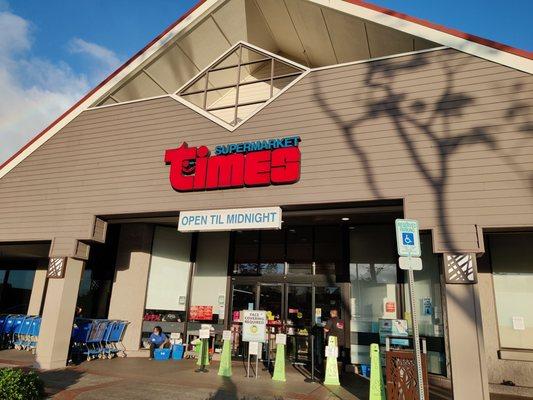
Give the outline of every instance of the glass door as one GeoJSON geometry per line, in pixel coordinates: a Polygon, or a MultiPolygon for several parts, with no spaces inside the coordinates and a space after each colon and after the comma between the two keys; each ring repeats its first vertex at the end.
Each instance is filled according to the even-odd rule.
{"type": "Polygon", "coordinates": [[[329,319],[329,311],[336,308],[343,319],[345,317],[341,297],[341,288],[334,284],[327,284],[266,282],[242,283],[234,283],[232,287],[232,329],[240,333],[241,318],[240,311],[251,308],[266,311],[268,322],[268,345],[264,349],[268,360],[275,357],[275,334],[280,333],[287,333],[287,359],[296,364],[309,364],[311,360],[311,334],[315,335],[315,366],[320,366],[323,358],[322,352],[325,344],[322,325],[329,319]]]}
{"type": "Polygon", "coordinates": [[[280,283],[269,284],[261,283],[259,284],[258,299],[258,309],[266,311],[267,317],[267,342],[263,349],[268,368],[270,368],[270,360],[275,358],[275,338],[277,333],[284,333],[284,285],[280,283]]]}
{"type": "Polygon", "coordinates": [[[287,336],[287,347],[290,360],[294,363],[308,363],[309,341],[309,335],[312,327],[313,307],[313,289],[312,285],[286,284],[286,313],[287,311],[286,320],[287,326],[286,330],[287,336]]]}
{"type": "Polygon", "coordinates": [[[259,294],[258,309],[263,310],[267,312],[268,325],[281,325],[283,320],[283,284],[259,284],[259,294]]]}

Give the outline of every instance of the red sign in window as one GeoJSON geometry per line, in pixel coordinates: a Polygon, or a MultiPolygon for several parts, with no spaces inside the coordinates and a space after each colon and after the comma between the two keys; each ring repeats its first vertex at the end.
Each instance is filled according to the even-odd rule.
{"type": "Polygon", "coordinates": [[[192,306],[190,307],[189,316],[189,320],[198,320],[198,321],[202,320],[204,321],[213,319],[213,307],[211,306],[192,306]]]}

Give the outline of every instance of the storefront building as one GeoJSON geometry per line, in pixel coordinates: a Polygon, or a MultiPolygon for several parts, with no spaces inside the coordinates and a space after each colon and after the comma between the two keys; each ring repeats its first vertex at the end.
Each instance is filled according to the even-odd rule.
{"type": "Polygon", "coordinates": [[[369,363],[369,344],[379,341],[379,318],[411,318],[405,272],[399,269],[393,221],[405,217],[420,221],[423,269],[415,274],[420,333],[426,340],[431,381],[452,387],[456,399],[488,398],[489,386],[509,379],[519,386],[533,387],[533,253],[532,148],[530,112],[533,62],[530,53],[440,27],[358,1],[293,0],[289,1],[209,0],[202,1],[0,167],[0,312],[39,314],[44,316],[35,364],[45,369],[65,366],[74,310],[81,305],[85,316],[130,320],[124,341],[130,356],[147,356],[142,343],[155,324],[185,337],[204,323],[238,332],[241,309],[266,309],[272,330],[289,333],[291,362],[307,362],[309,355],[309,333],[328,318],[330,309],[337,308],[346,322],[345,341],[351,366],[369,363]],[[212,218],[206,210],[216,210],[221,216],[212,218]]]}

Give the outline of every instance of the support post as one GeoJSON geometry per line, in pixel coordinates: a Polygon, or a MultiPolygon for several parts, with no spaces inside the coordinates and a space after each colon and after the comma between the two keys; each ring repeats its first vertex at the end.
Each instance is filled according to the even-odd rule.
{"type": "Polygon", "coordinates": [[[142,331],[142,323],[146,298],[146,294],[149,274],[154,227],[148,224],[125,224],[121,228],[117,254],[116,269],[109,309],[109,318],[130,321],[126,330],[123,343],[127,351],[139,351],[142,331]]]}
{"type": "MultiPolygon", "coordinates": [[[[448,335],[450,354],[450,361],[452,378],[453,396],[455,400],[468,400],[472,399],[489,400],[489,393],[483,337],[482,322],[477,283],[445,283],[445,295],[447,311],[448,335]]],[[[449,269],[446,264],[444,269],[449,269]]]]}
{"type": "Polygon", "coordinates": [[[45,294],[47,269],[36,269],[35,274],[34,280],[33,282],[31,295],[27,312],[28,315],[40,315],[43,301],[45,294]]]}
{"type": "Polygon", "coordinates": [[[68,352],[70,344],[73,322],[81,277],[84,269],[85,263],[79,260],[68,258],[66,265],[65,274],[62,279],[50,279],[47,287],[41,327],[36,352],[37,355],[34,366],[40,369],[53,369],[65,367],[67,363],[68,352]]]}
{"type": "Polygon", "coordinates": [[[426,398],[424,390],[424,381],[423,377],[421,355],[419,333],[416,308],[416,298],[414,288],[414,275],[412,267],[409,267],[408,272],[408,280],[410,299],[410,305],[412,321],[413,333],[413,337],[415,365],[417,372],[418,398],[421,400],[425,400],[426,398]]]}

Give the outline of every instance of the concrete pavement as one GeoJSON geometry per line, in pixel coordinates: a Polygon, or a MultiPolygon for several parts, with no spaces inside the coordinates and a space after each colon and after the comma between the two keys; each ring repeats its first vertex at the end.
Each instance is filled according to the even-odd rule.
{"type": "MultiPolygon", "coordinates": [[[[368,381],[352,373],[341,376],[341,387],[326,387],[318,383],[306,383],[307,371],[287,364],[287,383],[271,381],[268,371],[259,370],[259,379],[247,378],[243,362],[233,361],[233,375],[230,379],[217,376],[218,363],[213,361],[208,373],[195,373],[195,360],[165,361],[151,361],[145,358],[120,358],[111,360],[97,360],[61,369],[49,371],[37,371],[45,382],[47,394],[55,400],[98,400],[102,399],[117,400],[174,400],[179,399],[204,400],[368,400],[368,381]]],[[[12,350],[0,351],[0,368],[7,367],[31,368],[34,360],[31,353],[12,350]]],[[[531,397],[517,397],[512,388],[499,385],[491,385],[491,396],[491,400],[524,400],[531,397]]],[[[448,391],[436,388],[430,388],[430,400],[445,400],[451,398],[448,391]]]]}

